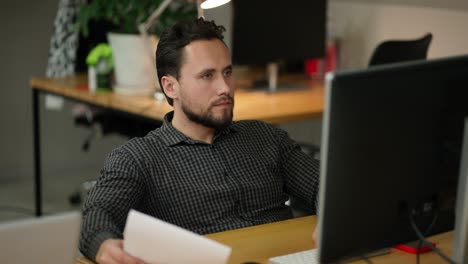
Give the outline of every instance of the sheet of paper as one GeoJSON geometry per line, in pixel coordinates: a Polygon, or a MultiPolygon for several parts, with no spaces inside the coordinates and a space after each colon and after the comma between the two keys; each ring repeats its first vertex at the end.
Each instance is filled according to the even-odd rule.
{"type": "Polygon", "coordinates": [[[220,243],[179,227],[134,210],[130,210],[124,232],[124,250],[130,254],[141,259],[149,264],[185,264],[189,263],[212,264],[219,264],[226,263],[231,253],[231,248],[220,243]]]}

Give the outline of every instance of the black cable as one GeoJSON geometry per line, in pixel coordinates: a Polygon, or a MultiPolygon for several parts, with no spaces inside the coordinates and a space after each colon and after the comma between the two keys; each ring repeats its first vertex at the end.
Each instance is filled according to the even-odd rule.
{"type": "Polygon", "coordinates": [[[361,255],[360,258],[361,256],[361,260],[362,260],[369,264],[373,264],[373,262],[365,255],[361,255]]]}
{"type": "Polygon", "coordinates": [[[420,264],[420,250],[423,244],[423,240],[419,239],[418,241],[417,250],[416,261],[417,259],[416,264],[420,264]]]}
{"type": "Polygon", "coordinates": [[[410,212],[410,222],[413,229],[416,234],[420,240],[424,242],[424,244],[428,246],[442,258],[449,263],[454,264],[456,264],[456,262],[451,259],[437,248],[435,247],[430,243],[429,243],[421,232],[416,225],[412,215],[410,212]]]}
{"type": "MultiPolygon", "coordinates": [[[[431,233],[432,229],[435,225],[436,222],[438,218],[438,212],[437,210],[432,221],[424,233],[424,237],[426,237],[431,233]]],[[[424,241],[420,239],[419,239],[417,247],[417,264],[421,263],[420,262],[420,250],[422,246],[424,241]]]]}

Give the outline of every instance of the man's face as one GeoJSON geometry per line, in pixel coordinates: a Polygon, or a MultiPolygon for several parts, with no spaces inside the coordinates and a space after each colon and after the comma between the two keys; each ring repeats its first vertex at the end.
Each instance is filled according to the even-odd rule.
{"type": "Polygon", "coordinates": [[[232,123],[234,102],[234,91],[231,77],[232,71],[232,67],[230,55],[226,46],[220,40],[214,39],[212,40],[198,40],[191,43],[185,47],[178,83],[178,97],[175,101],[179,106],[182,113],[191,121],[212,128],[222,128],[232,123]]]}

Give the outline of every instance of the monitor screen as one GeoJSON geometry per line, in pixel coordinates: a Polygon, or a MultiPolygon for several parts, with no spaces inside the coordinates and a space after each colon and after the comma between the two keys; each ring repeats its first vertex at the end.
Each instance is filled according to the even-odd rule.
{"type": "Polygon", "coordinates": [[[234,64],[239,65],[244,64],[252,64],[263,65],[270,63],[282,61],[289,62],[303,62],[309,58],[314,58],[323,57],[325,52],[326,4],[327,0],[298,0],[286,2],[284,1],[256,0],[235,0],[233,6],[232,60],[234,64]]]}
{"type": "Polygon", "coordinates": [[[453,230],[457,182],[459,175],[463,136],[464,121],[468,114],[468,56],[450,58],[379,66],[361,71],[345,72],[327,76],[326,99],[322,134],[321,175],[319,206],[319,255],[322,262],[330,262],[367,253],[379,249],[417,240],[417,236],[409,223],[412,217],[420,230],[425,231],[434,220],[434,226],[426,235],[453,230]]]}

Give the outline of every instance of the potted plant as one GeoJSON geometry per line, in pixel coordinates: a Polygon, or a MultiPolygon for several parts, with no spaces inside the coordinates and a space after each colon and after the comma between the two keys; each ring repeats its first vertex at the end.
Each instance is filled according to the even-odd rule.
{"type": "Polygon", "coordinates": [[[114,29],[108,33],[108,39],[113,51],[116,83],[113,90],[118,93],[133,94],[145,94],[153,92],[155,88],[158,84],[155,70],[154,53],[156,48],[157,36],[166,28],[178,21],[196,18],[197,12],[197,8],[195,3],[189,3],[185,0],[173,0],[169,5],[148,30],[152,40],[151,48],[149,48],[143,37],[140,36],[138,28],[140,24],[145,23],[154,10],[156,10],[163,0],[91,0],[87,3],[82,3],[80,7],[80,12],[77,18],[77,26],[84,36],[88,36],[90,23],[94,21],[106,22],[114,29]]]}

